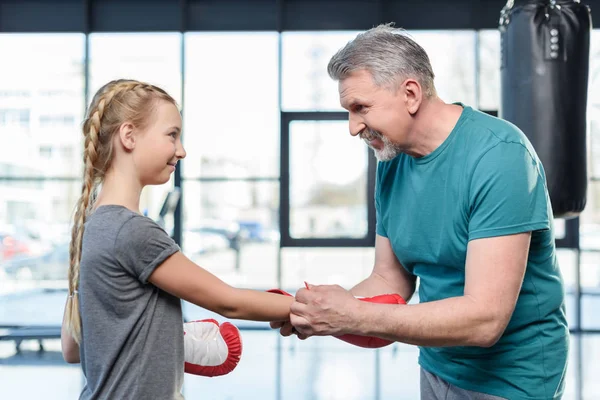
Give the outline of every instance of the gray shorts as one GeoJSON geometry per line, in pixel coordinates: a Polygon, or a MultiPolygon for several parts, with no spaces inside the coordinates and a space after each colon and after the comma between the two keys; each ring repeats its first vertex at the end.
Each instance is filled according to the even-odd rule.
{"type": "Polygon", "coordinates": [[[420,377],[420,384],[421,400],[507,400],[497,396],[461,389],[428,372],[421,368],[420,377]]]}

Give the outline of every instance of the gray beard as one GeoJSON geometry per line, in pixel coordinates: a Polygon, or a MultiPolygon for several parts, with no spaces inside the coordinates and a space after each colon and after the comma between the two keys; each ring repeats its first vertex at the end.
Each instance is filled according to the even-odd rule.
{"type": "Polygon", "coordinates": [[[382,141],[384,145],[381,150],[376,149],[370,146],[369,147],[373,150],[376,157],[378,161],[389,161],[393,159],[397,156],[402,152],[399,146],[391,142],[388,138],[384,136],[380,133],[371,129],[367,129],[367,132],[363,134],[361,132],[361,136],[368,144],[369,140],[378,139],[382,141]]]}

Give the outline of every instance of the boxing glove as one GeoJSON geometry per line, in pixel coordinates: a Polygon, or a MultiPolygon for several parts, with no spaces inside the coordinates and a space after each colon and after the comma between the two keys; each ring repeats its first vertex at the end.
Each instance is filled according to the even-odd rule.
{"type": "MultiPolygon", "coordinates": [[[[393,341],[376,337],[356,335],[357,334],[344,334],[346,335],[333,336],[346,342],[360,347],[369,348],[381,348],[393,343],[393,341]]],[[[360,300],[367,302],[385,304],[406,304],[405,300],[398,294],[384,294],[371,297],[355,297],[360,300]]],[[[290,296],[292,295],[280,289],[272,289],[267,291],[270,292],[290,296]]]]}
{"type": "Polygon", "coordinates": [[[226,322],[220,325],[216,320],[212,319],[201,320],[184,323],[184,357],[185,361],[184,370],[186,373],[203,376],[210,377],[225,375],[234,370],[240,361],[242,350],[242,340],[239,330],[233,324],[226,322]]]}

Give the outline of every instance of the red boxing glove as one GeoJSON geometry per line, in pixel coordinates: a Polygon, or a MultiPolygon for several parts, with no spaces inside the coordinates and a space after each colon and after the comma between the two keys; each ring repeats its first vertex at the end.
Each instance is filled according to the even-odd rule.
{"type": "MultiPolygon", "coordinates": [[[[360,347],[369,348],[380,348],[392,344],[393,341],[376,337],[364,336],[352,334],[346,334],[339,336],[334,336],[339,339],[360,347]]],[[[399,294],[384,294],[371,297],[357,297],[359,300],[367,302],[385,304],[406,304],[406,302],[399,294]]],[[[279,289],[272,289],[267,291],[270,292],[291,296],[291,294],[279,289]]]]}
{"type": "Polygon", "coordinates": [[[191,374],[210,377],[225,375],[229,373],[236,368],[241,357],[242,349],[242,340],[239,330],[233,324],[226,322],[220,325],[215,319],[206,319],[205,320],[195,321],[184,323],[184,342],[185,358],[184,371],[191,374]]]}

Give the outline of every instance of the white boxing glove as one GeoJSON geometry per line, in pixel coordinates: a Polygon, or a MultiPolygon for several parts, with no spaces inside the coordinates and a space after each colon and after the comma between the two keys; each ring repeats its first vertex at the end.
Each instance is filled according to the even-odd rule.
{"type": "Polygon", "coordinates": [[[185,361],[184,371],[191,374],[210,377],[225,375],[231,372],[237,365],[240,360],[242,351],[242,340],[239,330],[233,324],[226,322],[220,325],[215,319],[206,319],[205,320],[193,321],[184,323],[184,339],[185,361]]]}

